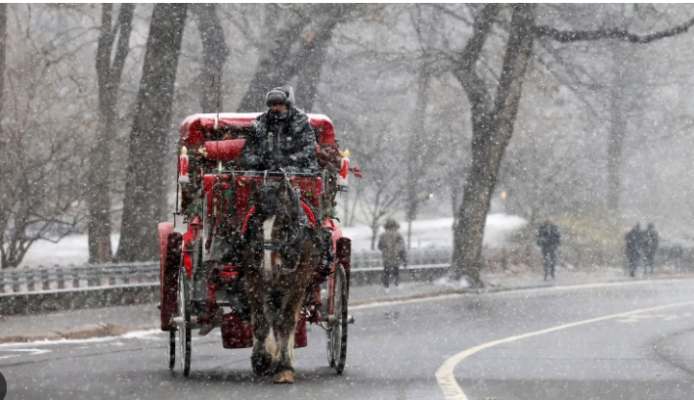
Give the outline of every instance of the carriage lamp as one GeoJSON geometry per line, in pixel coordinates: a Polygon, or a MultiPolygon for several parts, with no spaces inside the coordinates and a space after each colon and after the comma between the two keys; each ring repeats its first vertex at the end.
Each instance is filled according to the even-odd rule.
{"type": "Polygon", "coordinates": [[[203,226],[201,217],[199,216],[197,214],[189,224],[189,228],[192,229],[197,230],[202,229],[203,226]]]}
{"type": "Polygon", "coordinates": [[[348,187],[348,182],[349,166],[350,160],[349,158],[350,154],[349,150],[345,150],[345,151],[341,160],[341,166],[340,171],[337,178],[337,185],[339,186],[348,187]]]}
{"type": "Polygon", "coordinates": [[[502,199],[506,199],[507,196],[507,192],[506,191],[502,191],[500,195],[502,199]]]}
{"type": "Polygon", "coordinates": [[[179,180],[177,181],[186,183],[190,181],[188,173],[189,167],[189,159],[187,153],[187,148],[182,145],[178,162],[179,180]]]}

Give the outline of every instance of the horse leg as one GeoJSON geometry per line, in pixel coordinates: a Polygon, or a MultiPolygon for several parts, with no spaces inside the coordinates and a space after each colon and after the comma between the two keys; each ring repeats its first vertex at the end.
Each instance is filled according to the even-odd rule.
{"type": "Polygon", "coordinates": [[[257,376],[265,375],[269,370],[272,358],[266,347],[266,341],[270,332],[270,325],[265,313],[262,279],[249,277],[248,282],[249,303],[251,308],[254,340],[252,355],[251,359],[253,371],[257,376]]]}
{"type": "Polygon", "coordinates": [[[291,301],[284,308],[279,319],[277,352],[275,354],[276,365],[273,378],[274,383],[294,383],[294,348],[295,332],[302,301],[301,297],[292,296],[291,301]]]}

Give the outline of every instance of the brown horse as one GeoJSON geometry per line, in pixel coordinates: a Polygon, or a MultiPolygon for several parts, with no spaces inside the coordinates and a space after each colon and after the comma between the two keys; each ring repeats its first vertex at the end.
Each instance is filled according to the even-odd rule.
{"type": "Polygon", "coordinates": [[[253,353],[251,358],[253,370],[257,375],[272,374],[274,383],[294,383],[294,335],[308,284],[318,262],[319,254],[311,238],[313,226],[309,224],[298,197],[287,180],[259,184],[251,180],[251,199],[253,210],[247,222],[243,255],[247,294],[251,310],[254,339],[253,353]],[[274,350],[272,344],[273,338],[275,342],[274,350]]]}

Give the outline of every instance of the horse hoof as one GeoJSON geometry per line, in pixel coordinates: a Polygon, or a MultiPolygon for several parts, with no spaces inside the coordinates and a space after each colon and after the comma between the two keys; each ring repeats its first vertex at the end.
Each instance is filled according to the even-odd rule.
{"type": "Polygon", "coordinates": [[[273,379],[273,383],[278,384],[290,384],[294,383],[294,379],[293,372],[288,370],[286,371],[280,372],[274,375],[273,379]]]}
{"type": "Polygon", "coordinates": [[[272,360],[270,354],[265,353],[252,354],[252,366],[254,374],[258,376],[263,376],[267,374],[271,364],[272,360]]]}

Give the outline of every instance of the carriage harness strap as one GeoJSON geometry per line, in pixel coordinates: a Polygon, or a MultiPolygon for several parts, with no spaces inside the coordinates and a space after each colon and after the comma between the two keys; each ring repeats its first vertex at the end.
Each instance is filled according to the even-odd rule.
{"type": "MultiPolygon", "coordinates": [[[[303,242],[308,235],[316,246],[320,248],[322,244],[318,230],[315,214],[309,205],[307,205],[292,189],[289,192],[297,207],[296,212],[298,216],[298,227],[293,233],[292,237],[282,241],[278,240],[271,241],[262,245],[263,250],[278,251],[283,258],[294,258],[298,256],[303,242]]],[[[252,206],[245,217],[241,230],[242,236],[245,236],[249,222],[255,211],[255,206],[252,206]]],[[[298,259],[293,268],[279,268],[276,272],[284,275],[294,272],[299,266],[298,259]]]]}

